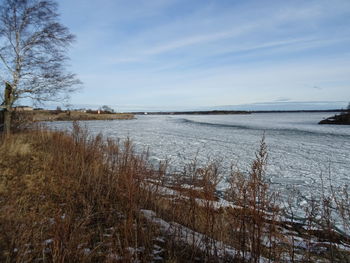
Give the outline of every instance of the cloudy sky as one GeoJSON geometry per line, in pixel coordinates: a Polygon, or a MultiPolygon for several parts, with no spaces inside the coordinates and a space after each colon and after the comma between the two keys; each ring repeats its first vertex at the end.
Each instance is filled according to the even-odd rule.
{"type": "Polygon", "coordinates": [[[72,104],[114,105],[121,108],[136,109],[146,108],[169,109],[186,109],[225,105],[286,103],[305,102],[330,103],[344,105],[350,100],[350,0],[271,1],[267,0],[129,0],[60,0],[61,21],[77,36],[77,41],[70,50],[71,68],[84,83],[84,89],[72,97],[72,104]]]}

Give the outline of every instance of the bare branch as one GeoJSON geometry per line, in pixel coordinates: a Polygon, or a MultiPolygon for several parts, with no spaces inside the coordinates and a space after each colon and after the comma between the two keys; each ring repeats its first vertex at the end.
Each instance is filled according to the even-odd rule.
{"type": "Polygon", "coordinates": [[[60,24],[58,20],[57,3],[53,0],[3,0],[0,6],[0,49],[0,61],[10,74],[1,77],[3,80],[11,84],[13,91],[11,103],[13,104],[17,100],[23,98],[29,98],[36,102],[59,100],[66,97],[72,92],[76,90],[76,85],[81,83],[74,74],[65,71],[65,63],[68,59],[66,51],[75,38],[64,25],[60,24]]]}
{"type": "Polygon", "coordinates": [[[8,70],[12,73],[13,73],[13,71],[8,64],[3,56],[0,54],[0,58],[3,63],[8,70]]]}

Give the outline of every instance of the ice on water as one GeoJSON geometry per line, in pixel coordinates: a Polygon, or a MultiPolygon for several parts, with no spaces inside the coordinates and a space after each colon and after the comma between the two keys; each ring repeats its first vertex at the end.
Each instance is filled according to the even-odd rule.
{"type": "MultiPolygon", "coordinates": [[[[272,184],[274,190],[281,192],[282,196],[289,194],[294,188],[306,198],[319,194],[321,190],[321,175],[325,181],[332,180],[333,185],[340,186],[349,183],[350,159],[350,126],[336,125],[317,125],[318,121],[335,113],[257,113],[246,115],[157,115],[137,116],[135,120],[121,121],[92,121],[84,122],[90,132],[96,134],[101,132],[105,136],[123,139],[129,137],[133,140],[138,150],[150,148],[150,161],[156,163],[164,159],[169,159],[173,168],[181,168],[196,157],[198,161],[204,163],[209,159],[222,159],[223,172],[227,171],[232,163],[236,164],[244,171],[248,171],[251,163],[259,146],[259,142],[264,134],[268,148],[268,163],[267,176],[272,184]]],[[[72,124],[66,122],[49,124],[63,130],[72,124]]],[[[225,188],[225,182],[220,186],[225,188]]]]}

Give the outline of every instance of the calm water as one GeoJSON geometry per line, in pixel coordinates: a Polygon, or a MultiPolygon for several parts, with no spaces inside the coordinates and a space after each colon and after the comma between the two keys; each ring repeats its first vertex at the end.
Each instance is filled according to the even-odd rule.
{"type": "MultiPolygon", "coordinates": [[[[224,174],[233,162],[243,171],[247,171],[259,146],[259,142],[265,133],[269,153],[267,175],[275,190],[281,192],[282,196],[287,195],[294,188],[301,192],[305,198],[320,194],[321,182],[321,175],[326,182],[330,177],[333,184],[337,186],[348,184],[350,176],[350,126],[317,125],[318,121],[334,113],[261,113],[248,115],[197,115],[137,116],[137,119],[128,121],[89,121],[83,122],[92,134],[101,133],[109,137],[122,138],[130,137],[134,142],[139,150],[150,148],[151,161],[156,163],[163,159],[169,159],[172,167],[181,167],[195,157],[201,162],[211,159],[222,159],[222,165],[224,174]]],[[[68,121],[48,124],[59,129],[65,129],[71,125],[68,121]]],[[[224,181],[220,187],[225,188],[224,181]]]]}

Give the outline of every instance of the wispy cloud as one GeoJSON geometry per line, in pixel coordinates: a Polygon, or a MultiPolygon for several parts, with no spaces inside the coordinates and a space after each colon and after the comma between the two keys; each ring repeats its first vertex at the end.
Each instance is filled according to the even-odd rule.
{"type": "Polygon", "coordinates": [[[282,97],[275,99],[274,102],[287,102],[292,100],[290,99],[291,98],[282,97]]]}
{"type": "Polygon", "coordinates": [[[246,26],[235,30],[231,30],[220,32],[208,34],[191,36],[161,45],[155,47],[155,48],[148,50],[144,52],[146,54],[153,55],[162,53],[176,49],[200,44],[207,43],[233,37],[238,35],[251,29],[254,26],[246,26]]]}

